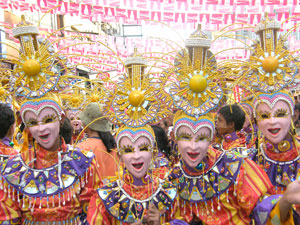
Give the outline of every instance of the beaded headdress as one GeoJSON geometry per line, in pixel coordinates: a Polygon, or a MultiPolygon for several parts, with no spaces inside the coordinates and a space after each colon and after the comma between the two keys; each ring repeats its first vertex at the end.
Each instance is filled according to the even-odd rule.
{"type": "MultiPolygon", "coordinates": [[[[259,104],[264,103],[266,104],[272,109],[277,102],[279,101],[283,101],[287,103],[290,109],[292,116],[294,115],[294,106],[295,108],[294,98],[290,95],[288,91],[282,90],[283,91],[272,93],[262,93],[256,96],[253,102],[254,109],[255,109],[256,109],[259,104]]],[[[256,110],[254,110],[254,115],[255,119],[257,115],[256,110]]]]}
{"type": "Polygon", "coordinates": [[[159,79],[152,79],[152,71],[148,71],[147,60],[145,59],[137,53],[137,49],[135,49],[133,57],[126,59],[124,64],[126,71],[120,78],[114,90],[110,91],[109,95],[105,101],[103,109],[105,114],[115,123],[121,123],[129,127],[141,127],[147,124],[157,122],[168,115],[171,111],[170,108],[172,104],[172,100],[164,91],[159,79]]]}
{"type": "Polygon", "coordinates": [[[63,112],[62,104],[59,97],[56,95],[51,93],[47,93],[47,94],[40,98],[36,99],[30,99],[26,100],[21,104],[21,108],[20,110],[22,121],[25,121],[24,118],[26,112],[29,111],[33,112],[34,113],[38,116],[41,110],[42,111],[45,107],[51,108],[56,111],[56,112],[58,116],[59,120],[61,120],[63,112]]]}
{"type": "Polygon", "coordinates": [[[272,93],[280,91],[285,88],[297,85],[300,81],[298,77],[299,70],[295,57],[291,54],[286,46],[286,37],[289,32],[287,34],[279,36],[279,33],[281,26],[280,22],[269,18],[267,12],[264,19],[255,27],[255,32],[259,37],[259,41],[256,42],[251,49],[251,55],[249,61],[245,62],[245,68],[240,73],[243,78],[241,84],[246,88],[253,91],[257,91],[265,93],[272,93]]]}
{"type": "Polygon", "coordinates": [[[178,135],[178,131],[181,126],[188,126],[194,134],[200,129],[204,127],[208,128],[210,131],[211,136],[211,140],[213,139],[214,129],[215,131],[215,126],[213,120],[214,119],[207,114],[203,116],[202,116],[198,119],[195,118],[187,115],[182,111],[177,111],[174,117],[174,131],[175,139],[178,135]]]}
{"type": "Polygon", "coordinates": [[[183,111],[189,116],[197,118],[216,108],[223,96],[223,91],[215,79],[220,75],[218,70],[216,70],[212,55],[209,49],[211,43],[205,34],[201,31],[201,27],[199,26],[196,32],[195,31],[185,43],[188,51],[181,51],[177,60],[176,67],[176,77],[177,81],[172,84],[170,88],[170,95],[172,96],[175,106],[183,111]]]}
{"type": "MultiPolygon", "coordinates": [[[[154,150],[156,146],[155,141],[155,135],[153,130],[150,125],[146,125],[142,127],[133,128],[129,128],[125,126],[120,127],[116,135],[117,145],[118,150],[120,150],[119,142],[123,137],[127,137],[128,138],[134,143],[138,138],[143,137],[147,138],[150,142],[152,148],[151,151],[153,151],[154,150]]],[[[118,152],[121,154],[122,154],[120,151],[118,152]]]]}
{"type": "Polygon", "coordinates": [[[209,114],[209,112],[215,109],[219,104],[223,96],[223,90],[219,84],[220,82],[219,78],[222,72],[216,68],[215,58],[209,49],[211,45],[211,41],[204,32],[201,31],[201,26],[199,25],[196,31],[185,42],[186,49],[180,51],[176,60],[175,67],[176,81],[171,85],[170,94],[173,98],[174,104],[180,111],[175,115],[174,122],[175,135],[182,121],[186,119],[185,123],[189,125],[193,131],[194,130],[193,125],[198,124],[198,128],[203,126],[198,123],[200,123],[211,130],[211,135],[213,135],[214,129],[214,124],[213,119],[209,114]]]}

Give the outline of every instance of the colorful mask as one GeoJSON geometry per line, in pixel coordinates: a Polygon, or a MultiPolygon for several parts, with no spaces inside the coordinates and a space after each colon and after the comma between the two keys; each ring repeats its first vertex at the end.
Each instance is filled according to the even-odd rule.
{"type": "Polygon", "coordinates": [[[48,150],[54,150],[58,147],[59,141],[60,122],[59,117],[56,110],[51,107],[47,106],[43,108],[40,111],[36,112],[32,110],[28,110],[25,112],[23,121],[25,123],[34,139],[36,140],[39,145],[48,150]]]}
{"type": "Polygon", "coordinates": [[[207,116],[201,117],[198,121],[196,118],[190,117],[182,113],[182,110],[176,113],[174,120],[174,130],[175,136],[178,146],[178,148],[183,159],[190,167],[194,168],[202,161],[206,154],[209,146],[213,137],[214,125],[211,118],[207,116]]]}
{"type": "Polygon", "coordinates": [[[82,123],[79,117],[79,115],[81,111],[77,110],[68,110],[67,113],[67,115],[70,120],[72,126],[74,130],[74,133],[76,133],[80,131],[81,131],[82,125],[82,123]]]}
{"type": "Polygon", "coordinates": [[[284,139],[287,135],[290,128],[291,121],[292,115],[289,104],[284,100],[278,100],[275,104],[271,105],[272,104],[262,103],[258,104],[257,109],[256,107],[257,113],[257,121],[258,127],[262,132],[265,137],[273,144],[277,144],[284,139]]]}
{"type": "Polygon", "coordinates": [[[117,143],[118,151],[126,167],[130,174],[136,178],[140,179],[144,177],[147,172],[151,162],[152,158],[153,151],[155,146],[155,138],[153,130],[150,126],[148,126],[137,128],[121,127],[117,135],[117,143]]]}

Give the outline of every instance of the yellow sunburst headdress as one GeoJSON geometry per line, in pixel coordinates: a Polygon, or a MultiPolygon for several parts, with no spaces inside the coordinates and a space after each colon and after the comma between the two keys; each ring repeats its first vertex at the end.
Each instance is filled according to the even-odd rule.
{"type": "Polygon", "coordinates": [[[136,47],[133,56],[126,59],[124,62],[126,73],[121,76],[114,90],[110,92],[110,94],[104,104],[104,110],[106,115],[115,123],[121,123],[129,127],[141,127],[149,123],[154,123],[165,117],[171,112],[170,108],[172,104],[171,98],[164,92],[162,84],[159,79],[153,79],[151,72],[146,70],[150,68],[147,65],[147,60],[138,54],[136,47]]]}
{"type": "Polygon", "coordinates": [[[241,84],[246,88],[265,93],[271,93],[280,91],[284,88],[294,86],[300,82],[298,75],[299,74],[299,70],[296,59],[291,53],[286,46],[286,39],[285,35],[279,35],[279,33],[281,26],[280,22],[269,18],[267,12],[264,19],[255,27],[255,33],[258,35],[259,39],[253,46],[252,53],[248,62],[245,62],[246,67],[239,73],[243,78],[241,84]]]}
{"type": "MultiPolygon", "coordinates": [[[[199,25],[197,29],[185,42],[186,50],[181,50],[178,55],[175,66],[176,66],[175,72],[176,78],[176,82],[173,83],[170,88],[170,94],[173,98],[175,107],[183,111],[187,115],[197,119],[201,116],[206,115],[218,106],[223,96],[223,91],[219,83],[219,79],[221,75],[221,71],[217,69],[215,58],[209,49],[211,45],[211,41],[204,32],[201,31],[201,26],[199,25]]],[[[174,124],[176,124],[176,120],[174,120],[174,124]]]]}

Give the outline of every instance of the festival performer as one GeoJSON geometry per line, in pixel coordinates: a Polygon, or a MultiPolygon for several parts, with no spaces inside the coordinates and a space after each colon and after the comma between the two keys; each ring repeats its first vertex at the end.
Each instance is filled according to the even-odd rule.
{"type": "Polygon", "coordinates": [[[80,132],[83,130],[82,123],[80,119],[79,115],[81,111],[80,110],[70,109],[68,110],[67,111],[67,119],[68,117],[70,121],[73,128],[72,140],[72,144],[75,144],[77,140],[77,143],[79,143],[83,141],[85,137],[85,133],[84,132],[80,132]]]}
{"type": "Polygon", "coordinates": [[[255,44],[250,61],[246,63],[250,69],[241,73],[243,75],[241,84],[255,91],[253,104],[254,112],[258,127],[258,152],[254,158],[255,162],[265,170],[273,186],[269,191],[269,194],[281,194],[288,190],[288,185],[294,181],[299,180],[300,172],[300,164],[299,153],[300,147],[298,138],[295,131],[292,119],[294,112],[295,105],[293,96],[288,92],[288,88],[299,84],[299,70],[296,60],[287,49],[284,44],[286,36],[278,37],[278,33],[282,25],[278,21],[270,19],[266,14],[265,18],[256,26],[255,31],[260,37],[259,41],[255,44]]]}
{"type": "Polygon", "coordinates": [[[86,224],[86,213],[88,204],[92,195],[101,184],[100,178],[96,170],[93,152],[84,151],[65,144],[59,133],[64,116],[62,104],[57,94],[51,92],[63,84],[60,80],[61,71],[53,70],[52,66],[65,63],[65,59],[55,54],[50,54],[49,41],[38,41],[38,28],[27,22],[22,18],[22,22],[13,29],[14,36],[19,39],[21,46],[20,59],[12,61],[16,66],[13,72],[14,78],[13,80],[16,94],[22,98],[20,105],[20,112],[22,120],[33,139],[32,146],[27,150],[11,158],[1,164],[0,197],[0,223],[9,224],[42,224],[46,223],[57,224],[86,224]]]}
{"type": "Polygon", "coordinates": [[[182,219],[188,223],[211,224],[251,224],[251,214],[255,211],[254,224],[296,224],[300,221],[292,211],[291,203],[300,203],[299,193],[300,181],[291,184],[282,198],[276,196],[272,197],[273,201],[260,203],[260,200],[272,186],[265,172],[251,160],[239,156],[230,151],[220,151],[210,146],[214,133],[214,121],[210,113],[213,109],[217,107],[223,95],[223,91],[217,82],[220,75],[214,68],[206,54],[206,50],[210,47],[210,42],[199,27],[185,43],[189,51],[181,56],[180,62],[191,62],[187,64],[182,63],[178,75],[177,80],[170,88],[170,93],[178,110],[174,118],[174,133],[182,159],[173,169],[168,179],[178,184],[177,188],[179,200],[174,203],[172,218],[182,219]],[[261,210],[264,210],[264,221],[259,220],[261,210]],[[254,211],[261,203],[263,207],[254,211]]]}
{"type": "MultiPolygon", "coordinates": [[[[119,176],[111,183],[106,185],[98,190],[98,196],[95,196],[91,201],[88,212],[88,221],[91,225],[98,224],[140,224],[144,223],[161,224],[169,220],[167,216],[164,212],[170,208],[176,196],[176,186],[160,179],[165,176],[166,170],[161,167],[155,169],[153,163],[157,153],[154,130],[147,123],[156,122],[168,115],[170,111],[167,104],[163,102],[162,87],[159,83],[154,83],[149,76],[152,71],[145,72],[147,67],[147,62],[144,57],[138,56],[136,49],[134,55],[126,59],[125,64],[127,73],[121,77],[121,81],[111,93],[106,102],[103,111],[115,124],[119,121],[123,124],[118,130],[116,136],[117,148],[122,164],[119,176]]],[[[170,96],[168,101],[171,103],[170,96]]]]}

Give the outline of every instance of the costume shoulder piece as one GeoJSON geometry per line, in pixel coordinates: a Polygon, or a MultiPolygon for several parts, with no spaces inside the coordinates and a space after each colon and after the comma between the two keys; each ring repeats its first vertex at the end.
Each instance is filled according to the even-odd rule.
{"type": "Polygon", "coordinates": [[[170,183],[162,182],[160,179],[158,187],[150,197],[143,199],[138,199],[134,198],[125,191],[122,186],[119,180],[118,180],[113,183],[107,185],[102,188],[98,189],[98,193],[104,204],[107,211],[116,219],[120,221],[128,223],[132,223],[138,220],[143,220],[146,211],[149,207],[149,204],[153,203],[159,210],[171,208],[170,207],[176,196],[176,186],[170,183]]]}
{"type": "Polygon", "coordinates": [[[192,202],[204,202],[214,197],[219,196],[223,193],[227,191],[229,187],[233,184],[235,184],[240,168],[242,164],[243,158],[239,157],[231,152],[223,152],[217,159],[212,167],[205,173],[198,176],[193,176],[189,175],[183,170],[181,162],[175,167],[169,177],[169,180],[173,181],[175,180],[178,185],[178,192],[181,199],[192,202]]]}
{"type": "Polygon", "coordinates": [[[7,183],[8,185],[1,185],[1,187],[7,186],[9,190],[12,187],[19,193],[32,197],[45,197],[58,194],[71,187],[76,183],[80,183],[84,187],[84,177],[87,172],[92,160],[94,156],[92,152],[84,154],[77,149],[73,149],[70,145],[64,156],[62,156],[62,161],[50,167],[41,169],[35,169],[28,166],[23,160],[20,154],[2,164],[1,172],[3,179],[2,183],[7,183]]]}

